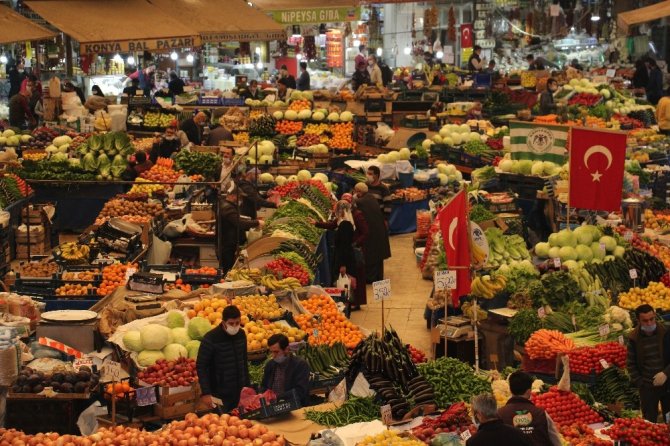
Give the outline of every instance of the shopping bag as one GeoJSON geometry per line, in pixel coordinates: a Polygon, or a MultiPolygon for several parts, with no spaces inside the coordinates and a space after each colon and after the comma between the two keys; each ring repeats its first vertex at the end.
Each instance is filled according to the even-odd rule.
{"type": "Polygon", "coordinates": [[[336,287],[340,289],[352,290],[351,289],[351,279],[349,275],[340,273],[337,281],[336,282],[336,287]]]}

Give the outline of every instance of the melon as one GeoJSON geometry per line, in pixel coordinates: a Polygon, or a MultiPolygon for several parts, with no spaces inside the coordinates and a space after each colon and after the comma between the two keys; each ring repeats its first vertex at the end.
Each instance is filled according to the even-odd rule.
{"type": "Polygon", "coordinates": [[[311,116],[312,114],[310,110],[302,110],[298,112],[298,119],[303,120],[308,120],[311,116]]]}
{"type": "Polygon", "coordinates": [[[353,120],[353,114],[349,111],[345,111],[340,114],[340,120],[343,122],[348,122],[353,120]]]}
{"type": "Polygon", "coordinates": [[[284,115],[285,119],[292,121],[294,121],[298,119],[298,114],[296,111],[292,110],[287,110],[284,115]]]}
{"type": "Polygon", "coordinates": [[[340,119],[339,113],[333,112],[328,115],[327,119],[332,122],[338,122],[340,119]]]}
{"type": "Polygon", "coordinates": [[[284,115],[285,114],[281,111],[275,111],[272,115],[274,119],[279,120],[283,119],[284,115]]]}
{"type": "Polygon", "coordinates": [[[325,119],[325,117],[323,113],[319,111],[316,112],[312,114],[312,119],[316,121],[321,121],[325,119]]]}

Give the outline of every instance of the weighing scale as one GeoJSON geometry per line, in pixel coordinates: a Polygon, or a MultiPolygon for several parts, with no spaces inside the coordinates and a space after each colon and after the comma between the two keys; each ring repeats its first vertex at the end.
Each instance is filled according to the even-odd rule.
{"type": "Polygon", "coordinates": [[[444,333],[447,338],[453,339],[460,338],[466,336],[473,336],[473,328],[470,319],[458,316],[451,316],[447,317],[447,321],[446,325],[444,329],[444,333]]]}

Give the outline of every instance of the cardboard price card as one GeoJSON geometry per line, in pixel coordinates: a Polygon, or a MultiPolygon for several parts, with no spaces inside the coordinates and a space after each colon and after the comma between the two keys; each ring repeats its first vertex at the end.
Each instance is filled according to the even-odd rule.
{"type": "Polygon", "coordinates": [[[434,278],[434,285],[436,291],[449,290],[456,289],[457,277],[456,271],[452,270],[443,270],[441,271],[435,271],[434,278]]]}
{"type": "Polygon", "coordinates": [[[157,404],[156,390],[154,386],[148,387],[143,387],[135,389],[136,395],[136,401],[138,406],[146,406],[153,405],[157,404]]]}
{"type": "Polygon", "coordinates": [[[375,301],[381,301],[389,299],[391,296],[391,284],[390,279],[385,279],[379,281],[373,282],[373,293],[375,301]]]}
{"type": "Polygon", "coordinates": [[[109,360],[105,362],[102,366],[101,371],[101,380],[105,381],[109,381],[116,382],[120,380],[122,373],[121,363],[109,360]]]}

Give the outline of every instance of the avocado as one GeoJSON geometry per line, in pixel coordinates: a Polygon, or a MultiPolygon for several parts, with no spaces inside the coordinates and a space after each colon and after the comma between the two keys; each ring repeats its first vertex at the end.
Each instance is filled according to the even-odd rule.
{"type": "Polygon", "coordinates": [[[69,383],[73,385],[77,382],[77,378],[75,373],[73,372],[68,372],[66,373],[65,374],[65,379],[64,377],[65,382],[69,383]]]}
{"type": "Polygon", "coordinates": [[[77,393],[86,393],[88,389],[88,384],[89,383],[80,381],[81,382],[77,382],[74,387],[74,392],[77,393]]]}
{"type": "Polygon", "coordinates": [[[86,382],[90,380],[91,374],[90,372],[80,370],[76,375],[77,381],[82,381],[86,382]]]}
{"type": "Polygon", "coordinates": [[[38,375],[37,374],[33,374],[28,377],[27,382],[28,385],[32,386],[36,385],[41,382],[42,378],[38,375]]]}
{"type": "Polygon", "coordinates": [[[56,381],[52,381],[50,384],[50,386],[55,392],[59,392],[61,384],[61,383],[56,381]]]}
{"type": "Polygon", "coordinates": [[[67,382],[61,384],[60,391],[62,393],[72,393],[73,391],[73,385],[67,382]]]}
{"type": "Polygon", "coordinates": [[[36,385],[32,388],[32,392],[35,393],[39,393],[43,391],[45,387],[40,384],[37,384],[39,385],[36,385]]]}

